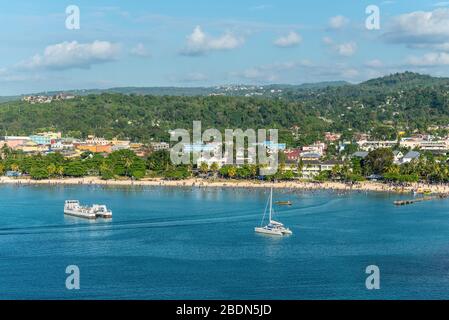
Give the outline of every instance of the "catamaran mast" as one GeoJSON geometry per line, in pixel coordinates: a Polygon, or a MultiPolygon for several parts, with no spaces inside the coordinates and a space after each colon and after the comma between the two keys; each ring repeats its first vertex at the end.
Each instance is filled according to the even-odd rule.
{"type": "Polygon", "coordinates": [[[271,223],[272,219],[272,202],[273,192],[273,188],[271,188],[270,195],[270,203],[269,218],[269,223],[271,223]]]}

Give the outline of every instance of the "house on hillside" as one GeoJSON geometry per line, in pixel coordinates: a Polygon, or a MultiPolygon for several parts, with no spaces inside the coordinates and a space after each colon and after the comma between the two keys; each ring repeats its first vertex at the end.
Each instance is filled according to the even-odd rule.
{"type": "Polygon", "coordinates": [[[393,151],[394,159],[394,163],[397,164],[401,164],[402,160],[404,156],[402,152],[398,150],[394,150],[396,151],[393,151]]]}
{"type": "Polygon", "coordinates": [[[418,160],[420,157],[420,153],[416,151],[410,151],[403,157],[401,162],[402,164],[407,163],[409,163],[414,160],[418,160]]]}
{"type": "Polygon", "coordinates": [[[365,151],[358,151],[351,155],[351,158],[356,158],[365,159],[367,157],[369,153],[365,151]]]}

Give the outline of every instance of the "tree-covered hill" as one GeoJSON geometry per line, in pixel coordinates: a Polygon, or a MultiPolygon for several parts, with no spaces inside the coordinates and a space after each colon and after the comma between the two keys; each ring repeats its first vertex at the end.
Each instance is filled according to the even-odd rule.
{"type": "Polygon", "coordinates": [[[436,124],[449,125],[449,83],[447,78],[435,78],[412,73],[403,73],[368,81],[358,85],[343,85],[299,90],[287,89],[283,95],[277,98],[233,97],[213,96],[209,97],[163,96],[106,93],[95,95],[81,96],[73,100],[55,101],[49,104],[31,104],[19,101],[0,103],[0,135],[27,134],[46,129],[60,130],[75,137],[93,134],[109,138],[118,137],[142,141],[168,139],[168,130],[179,128],[191,129],[193,120],[202,120],[203,127],[230,128],[280,128],[283,140],[293,145],[307,143],[320,138],[325,131],[339,131],[349,137],[355,132],[371,132],[375,138],[394,138],[398,130],[411,132],[415,130],[426,131],[429,126],[436,124]],[[298,126],[298,132],[289,129],[298,126]]]}

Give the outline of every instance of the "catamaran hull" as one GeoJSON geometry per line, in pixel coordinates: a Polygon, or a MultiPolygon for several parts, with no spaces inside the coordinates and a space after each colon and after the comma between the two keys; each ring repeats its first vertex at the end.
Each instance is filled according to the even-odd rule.
{"type": "Polygon", "coordinates": [[[263,228],[255,228],[255,232],[258,233],[270,235],[277,236],[283,236],[283,233],[280,231],[274,230],[270,230],[263,228]]]}
{"type": "Polygon", "coordinates": [[[65,209],[64,214],[76,217],[88,219],[95,219],[97,218],[95,214],[89,214],[77,212],[77,211],[66,210],[65,209]]]}
{"type": "Polygon", "coordinates": [[[113,218],[112,217],[112,212],[107,212],[103,213],[96,213],[96,216],[100,218],[107,219],[113,218]]]}

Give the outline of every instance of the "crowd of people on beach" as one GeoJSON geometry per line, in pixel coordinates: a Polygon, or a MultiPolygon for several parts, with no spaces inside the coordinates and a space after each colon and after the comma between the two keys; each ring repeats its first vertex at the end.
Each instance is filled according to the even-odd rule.
{"type": "Polygon", "coordinates": [[[37,180],[0,177],[0,184],[27,185],[91,185],[114,186],[155,186],[178,187],[213,188],[243,188],[248,189],[274,187],[274,188],[283,189],[312,191],[317,190],[325,190],[339,192],[349,192],[353,191],[366,192],[414,193],[426,193],[449,194],[449,185],[445,184],[409,183],[410,184],[387,183],[367,181],[355,183],[333,182],[329,181],[325,182],[319,182],[302,180],[285,182],[268,182],[256,180],[252,181],[215,179],[213,180],[197,178],[193,178],[184,180],[166,180],[159,178],[139,180],[126,179],[108,180],[104,180],[94,177],[57,179],[37,180]]]}

